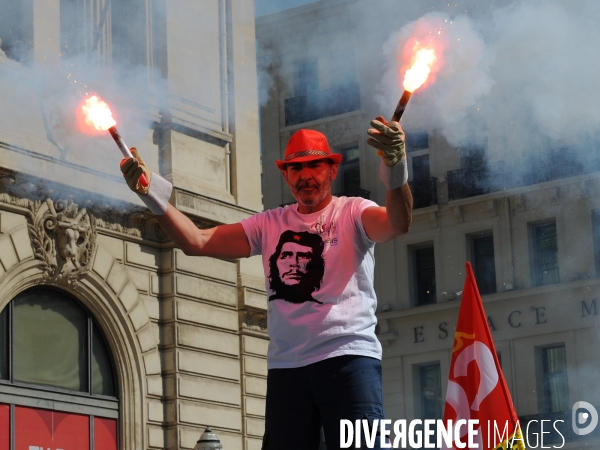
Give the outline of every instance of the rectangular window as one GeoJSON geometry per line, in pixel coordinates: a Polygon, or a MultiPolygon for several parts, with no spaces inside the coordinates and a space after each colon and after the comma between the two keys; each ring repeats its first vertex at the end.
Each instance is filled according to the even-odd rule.
{"type": "Polygon", "coordinates": [[[543,388],[541,391],[543,398],[540,404],[544,412],[557,412],[564,411],[569,409],[569,400],[567,371],[566,352],[564,344],[558,345],[541,349],[542,376],[543,388]]]}
{"type": "Polygon", "coordinates": [[[416,306],[420,306],[435,303],[436,299],[435,266],[434,249],[432,244],[427,246],[412,249],[413,256],[414,284],[414,297],[416,306]]]}
{"type": "Polygon", "coordinates": [[[469,237],[470,249],[470,260],[472,264],[478,288],[481,295],[496,293],[496,281],[495,262],[493,236],[491,233],[480,233],[469,237]]]}
{"type": "Polygon", "coordinates": [[[294,94],[296,97],[314,95],[319,90],[318,67],[318,60],[315,58],[309,58],[294,63],[294,94]]]}
{"type": "Polygon", "coordinates": [[[344,51],[334,52],[329,59],[329,65],[332,69],[329,76],[331,80],[330,87],[352,84],[356,82],[356,76],[355,55],[353,50],[346,50],[344,51]]]}
{"type": "Polygon", "coordinates": [[[533,278],[534,285],[538,286],[551,284],[559,282],[557,235],[556,221],[539,224],[531,225],[531,231],[533,247],[533,278]]]}
{"type": "Polygon", "coordinates": [[[286,127],[315,120],[323,116],[319,98],[319,84],[318,61],[315,57],[294,62],[293,82],[294,90],[294,97],[284,100],[285,120],[286,127]]]}
{"type": "Polygon", "coordinates": [[[338,183],[336,191],[340,191],[340,195],[349,196],[361,196],[361,188],[359,156],[359,148],[357,144],[336,150],[344,156],[339,167],[337,183],[338,183]]]}
{"type": "Polygon", "coordinates": [[[429,154],[428,153],[412,157],[412,174],[414,182],[428,182],[430,177],[430,163],[429,154]]]}
{"type": "Polygon", "coordinates": [[[112,63],[129,66],[146,66],[148,62],[146,5],[144,0],[60,0],[61,51],[65,56],[72,56],[83,54],[95,58],[102,65],[108,66],[112,63]]]}
{"type": "Polygon", "coordinates": [[[430,175],[430,164],[429,155],[426,150],[417,152],[417,155],[408,154],[409,166],[409,177],[412,178],[409,183],[413,197],[413,208],[416,209],[430,206],[436,203],[436,186],[432,182],[430,175]]]}
{"type": "Polygon", "coordinates": [[[70,56],[74,56],[80,54],[106,53],[109,41],[107,32],[108,28],[111,2],[107,0],[101,0],[97,3],[90,0],[60,0],[60,9],[61,50],[63,55],[70,56]]]}
{"type": "Polygon", "coordinates": [[[420,416],[421,420],[428,419],[443,419],[443,404],[441,396],[441,378],[440,363],[434,364],[424,365],[419,367],[419,374],[420,416]]]}
{"type": "Polygon", "coordinates": [[[409,171],[409,184],[413,198],[413,209],[428,207],[437,204],[437,186],[436,179],[431,177],[430,168],[430,158],[428,146],[428,134],[425,132],[413,132],[406,136],[406,142],[407,160],[409,171]]]}
{"type": "Polygon", "coordinates": [[[427,132],[413,132],[405,136],[407,152],[410,152],[421,149],[428,149],[428,137],[429,137],[427,132]]]}
{"type": "Polygon", "coordinates": [[[112,51],[113,62],[127,65],[132,67],[148,65],[146,19],[146,5],[144,0],[120,0],[111,2],[111,29],[112,51]]]}

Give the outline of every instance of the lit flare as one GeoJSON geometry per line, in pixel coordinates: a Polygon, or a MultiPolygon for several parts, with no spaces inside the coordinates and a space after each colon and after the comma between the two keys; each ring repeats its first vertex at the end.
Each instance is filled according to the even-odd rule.
{"type": "MultiPolygon", "coordinates": [[[[95,94],[85,99],[81,107],[84,116],[84,120],[87,125],[91,126],[100,131],[109,131],[115,142],[125,158],[133,158],[132,154],[120,135],[116,128],[116,122],[113,117],[110,108],[107,103],[102,100],[95,94]]],[[[144,173],[142,173],[139,179],[139,183],[144,187],[148,186],[149,182],[144,173]]]]}
{"type": "Polygon", "coordinates": [[[403,85],[404,89],[410,92],[413,92],[425,83],[431,71],[433,65],[437,59],[433,48],[420,48],[416,53],[411,66],[405,72],[403,85]]]}
{"type": "Polygon", "coordinates": [[[84,114],[84,119],[86,124],[93,127],[97,130],[106,131],[110,128],[116,126],[116,122],[113,117],[110,109],[106,102],[102,101],[98,96],[94,95],[85,100],[82,106],[82,110],[84,114]]]}
{"type": "Polygon", "coordinates": [[[438,59],[434,47],[420,47],[417,41],[413,47],[413,52],[410,66],[406,71],[404,75],[403,87],[404,91],[397,105],[392,117],[392,121],[400,121],[413,92],[424,84],[429,76],[435,63],[438,59]]]}

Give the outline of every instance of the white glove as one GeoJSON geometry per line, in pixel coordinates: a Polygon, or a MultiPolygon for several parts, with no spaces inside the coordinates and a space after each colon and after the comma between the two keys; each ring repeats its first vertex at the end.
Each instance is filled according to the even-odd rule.
{"type": "Polygon", "coordinates": [[[379,116],[370,122],[372,127],[367,131],[370,136],[366,143],[378,150],[377,154],[382,158],[379,171],[379,178],[388,190],[396,189],[404,185],[408,180],[408,173],[405,148],[405,135],[399,123],[394,121],[388,123],[383,117],[379,116]]]}

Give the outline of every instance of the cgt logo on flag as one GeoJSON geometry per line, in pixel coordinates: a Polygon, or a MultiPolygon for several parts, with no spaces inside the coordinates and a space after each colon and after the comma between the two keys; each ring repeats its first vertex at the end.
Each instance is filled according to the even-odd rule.
{"type": "MultiPolygon", "coordinates": [[[[467,275],[459,312],[451,361],[444,415],[444,422],[451,420],[455,424],[460,420],[478,420],[478,424],[506,424],[506,432],[500,435],[490,426],[480,426],[476,435],[480,449],[525,449],[524,443],[515,409],[499,363],[484,309],[471,266],[467,261],[466,266],[467,275]]],[[[453,447],[442,446],[443,450],[461,448],[455,440],[453,447]]]]}

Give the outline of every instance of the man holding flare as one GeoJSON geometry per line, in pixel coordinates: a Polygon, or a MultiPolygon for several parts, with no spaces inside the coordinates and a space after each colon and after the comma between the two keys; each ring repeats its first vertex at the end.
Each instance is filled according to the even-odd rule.
{"type": "Polygon", "coordinates": [[[293,134],[286,148],[284,159],[276,162],[297,203],[260,213],[234,224],[224,224],[203,231],[168,202],[173,186],[146,166],[135,148],[130,149],[134,158],[122,159],[121,168],[127,183],[157,217],[158,222],[173,241],[185,254],[232,259],[262,254],[268,303],[268,329],[270,340],[267,359],[268,367],[265,434],[262,449],[318,450],[320,430],[323,426],[328,449],[340,448],[340,420],[384,419],[381,383],[381,346],[375,334],[374,244],[385,242],[408,231],[412,220],[412,198],[408,183],[404,133],[399,123],[379,117],[372,121],[367,143],[377,149],[381,159],[379,175],[387,190],[384,208],[364,198],[332,196],[331,185],[337,174],[342,155],[331,152],[325,135],[313,130],[302,129],[293,134]],[[143,173],[149,181],[149,186],[143,188],[138,182],[143,173]]]}

